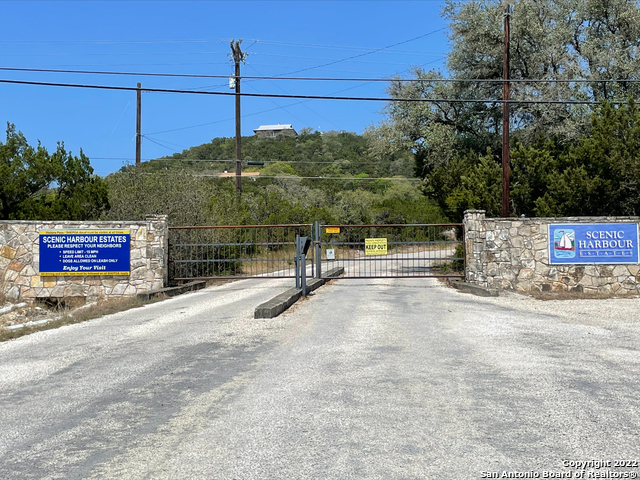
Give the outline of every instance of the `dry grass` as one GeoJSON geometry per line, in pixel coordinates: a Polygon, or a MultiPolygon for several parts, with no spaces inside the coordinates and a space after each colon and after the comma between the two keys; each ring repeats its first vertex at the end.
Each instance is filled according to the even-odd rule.
{"type": "MultiPolygon", "coordinates": [[[[246,260],[258,257],[264,260],[238,262],[242,268],[236,275],[240,276],[255,276],[266,275],[281,271],[285,274],[294,274],[294,260],[274,260],[278,259],[294,259],[296,252],[295,246],[289,246],[273,251],[261,251],[252,256],[248,255],[241,257],[246,260]]],[[[434,243],[427,245],[409,245],[389,246],[388,255],[416,254],[435,252],[442,252],[446,250],[452,250],[447,255],[455,251],[455,244],[434,243]]],[[[326,261],[326,249],[331,248],[335,250],[335,261],[353,260],[365,257],[364,246],[357,248],[353,246],[346,246],[323,244],[322,259],[326,261]]],[[[430,260],[434,265],[441,265],[448,261],[448,258],[437,256],[424,255],[425,260],[430,260]]],[[[307,265],[314,261],[313,245],[308,253],[307,265]]],[[[226,277],[218,277],[223,281],[234,278],[233,274],[226,277]]]]}
{"type": "MultiPolygon", "coordinates": [[[[290,271],[293,275],[294,264],[293,260],[277,261],[274,259],[286,259],[295,257],[296,251],[294,245],[273,251],[261,251],[256,255],[267,260],[258,260],[247,262],[242,262],[242,267],[241,276],[255,276],[272,273],[283,270],[290,271]]],[[[247,256],[243,258],[249,259],[253,256],[247,256]]]]}
{"type": "MultiPolygon", "coordinates": [[[[148,304],[163,300],[165,297],[157,297],[148,301],[144,301],[140,300],[135,297],[120,298],[122,299],[105,300],[93,306],[79,310],[76,313],[70,312],[60,318],[41,325],[26,327],[14,330],[0,329],[0,342],[18,338],[35,332],[57,328],[65,325],[69,325],[83,322],[92,319],[142,306],[148,304]]],[[[51,314],[56,314],[53,310],[51,314]]]]}
{"type": "Polygon", "coordinates": [[[4,273],[2,279],[0,279],[0,306],[2,306],[6,301],[5,290],[6,286],[6,282],[4,278],[4,273]]]}

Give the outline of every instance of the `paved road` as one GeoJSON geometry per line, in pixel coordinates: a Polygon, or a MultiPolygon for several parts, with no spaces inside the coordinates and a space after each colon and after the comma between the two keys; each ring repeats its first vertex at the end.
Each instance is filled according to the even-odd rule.
{"type": "Polygon", "coordinates": [[[483,299],[447,289],[430,279],[389,280],[341,280],[324,287],[276,320],[252,320],[251,310],[273,292],[262,283],[239,282],[78,325],[41,333],[0,345],[0,478],[7,479],[281,479],[471,479],[487,477],[483,472],[574,472],[562,465],[563,460],[640,460],[640,300],[539,302],[517,296],[483,299]]]}

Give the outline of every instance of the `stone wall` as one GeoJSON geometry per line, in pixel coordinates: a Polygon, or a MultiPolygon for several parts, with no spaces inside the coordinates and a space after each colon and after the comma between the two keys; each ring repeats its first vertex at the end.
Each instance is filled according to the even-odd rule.
{"type": "Polygon", "coordinates": [[[34,221],[0,221],[0,291],[8,300],[34,300],[38,298],[57,298],[84,297],[88,302],[102,298],[124,296],[133,296],[140,293],[161,288],[167,285],[168,226],[166,216],[153,216],[137,222],[78,222],[64,221],[56,222],[34,221]],[[74,276],[39,276],[39,231],[55,229],[63,230],[90,229],[106,230],[121,229],[130,230],[130,274],[119,276],[100,275],[74,276]]]}
{"type": "Polygon", "coordinates": [[[640,266],[636,264],[614,265],[549,265],[548,225],[555,223],[640,223],[640,217],[591,217],[486,219],[484,210],[470,210],[465,212],[464,222],[465,232],[466,281],[486,287],[501,289],[510,289],[528,292],[543,292],[550,291],[559,292],[572,291],[593,293],[640,294],[640,266]]]}

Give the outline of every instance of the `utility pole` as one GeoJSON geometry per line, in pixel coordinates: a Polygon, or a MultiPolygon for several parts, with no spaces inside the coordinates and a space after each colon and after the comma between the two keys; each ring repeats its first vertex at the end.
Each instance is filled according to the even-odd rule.
{"type": "Polygon", "coordinates": [[[140,165],[141,159],[141,83],[137,83],[137,101],[136,124],[136,149],[135,164],[137,168],[140,165]]]}
{"type": "Polygon", "coordinates": [[[238,196],[241,194],[241,115],[240,92],[240,62],[243,62],[246,56],[246,52],[242,52],[240,48],[241,40],[236,41],[232,40],[230,44],[235,65],[235,74],[234,78],[235,82],[235,128],[236,150],[236,192],[238,196]]]}
{"type": "Polygon", "coordinates": [[[510,64],[510,16],[513,11],[513,7],[505,0],[504,21],[504,33],[505,37],[504,42],[503,69],[503,115],[502,140],[502,217],[509,217],[510,172],[510,152],[509,148],[510,118],[509,92],[510,64]]]}

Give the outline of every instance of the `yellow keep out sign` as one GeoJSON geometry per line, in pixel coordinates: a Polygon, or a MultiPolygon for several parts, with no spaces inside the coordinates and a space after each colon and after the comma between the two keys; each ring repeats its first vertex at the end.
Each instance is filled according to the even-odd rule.
{"type": "Polygon", "coordinates": [[[387,255],[387,238],[365,238],[365,255],[387,255]]]}

